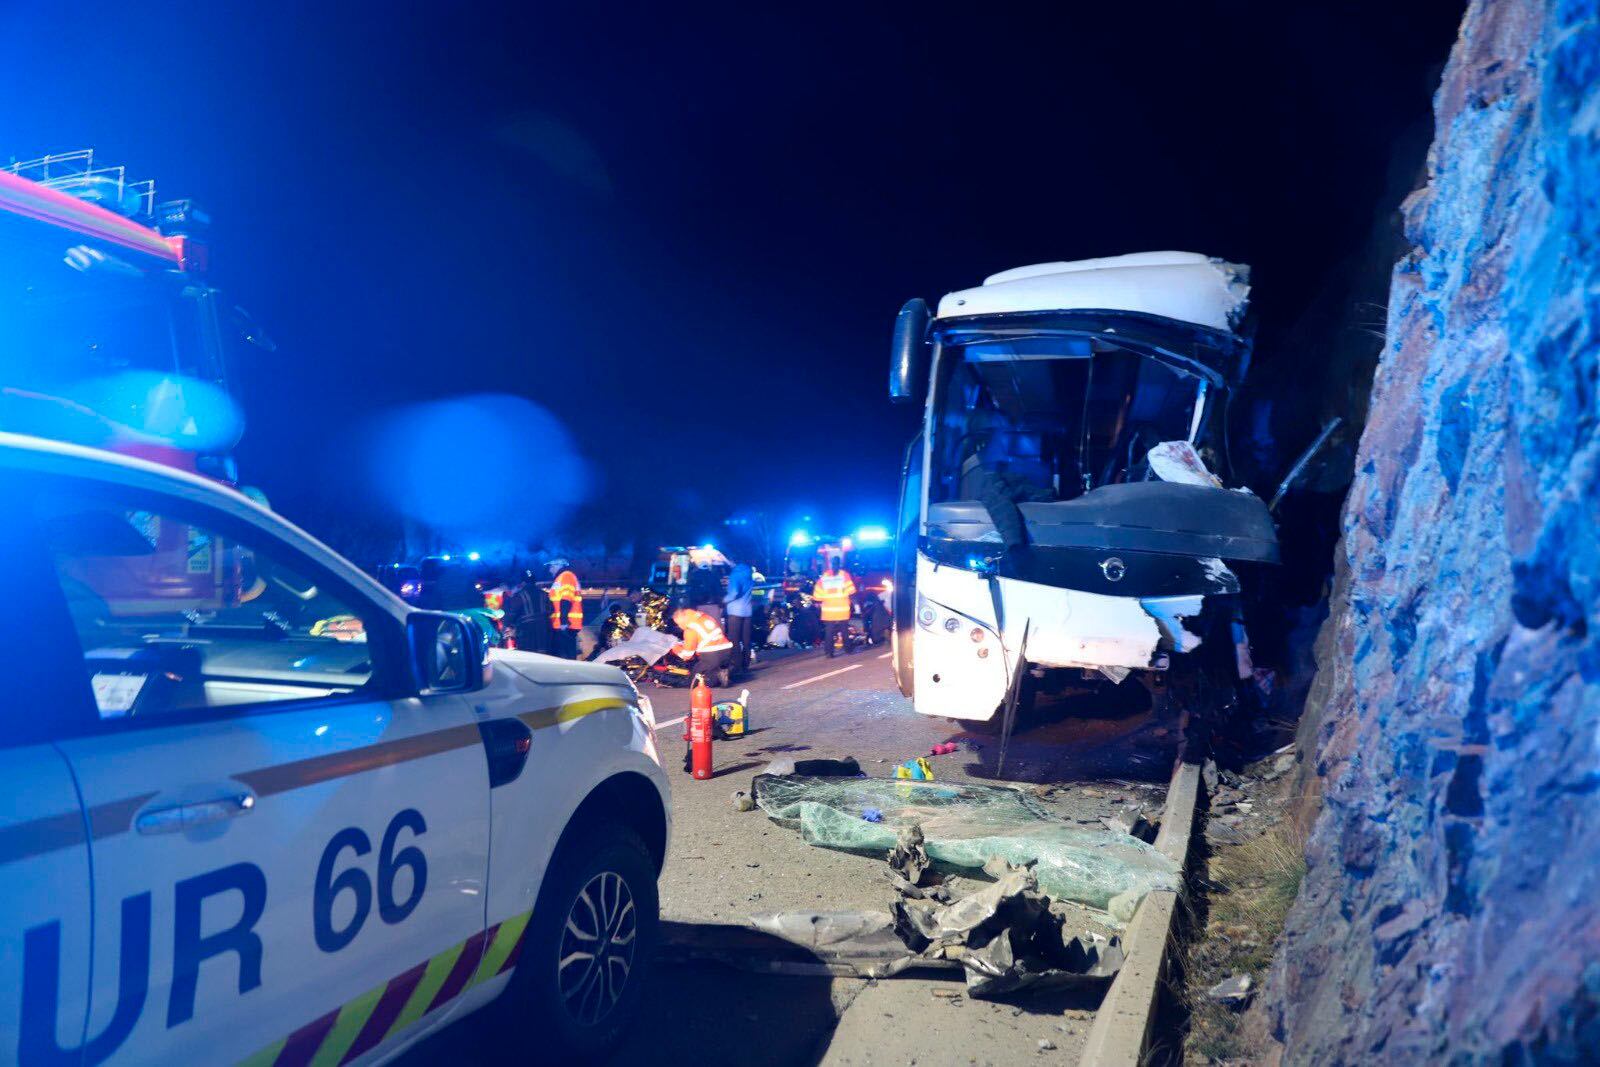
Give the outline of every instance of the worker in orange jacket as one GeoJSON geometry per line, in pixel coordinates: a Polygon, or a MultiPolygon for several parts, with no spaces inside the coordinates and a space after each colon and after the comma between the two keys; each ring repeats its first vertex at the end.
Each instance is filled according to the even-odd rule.
{"type": "Polygon", "coordinates": [[[811,596],[818,604],[825,631],[825,646],[828,658],[835,657],[835,637],[839,636],[841,650],[848,648],[848,631],[852,610],[852,598],[857,591],[851,575],[844,570],[838,557],[829,555],[827,570],[814,585],[811,596]]]}
{"type": "Polygon", "coordinates": [[[581,587],[567,560],[558,558],[549,561],[548,566],[553,580],[546,593],[551,603],[550,626],[553,632],[552,647],[554,654],[566,659],[575,659],[577,655],[577,636],[584,624],[581,587]]]}
{"type": "Polygon", "coordinates": [[[671,651],[690,665],[693,670],[705,676],[708,683],[715,687],[726,687],[729,683],[729,669],[734,646],[719,622],[707,613],[687,607],[674,612],[673,621],[683,632],[683,638],[671,651]]]}

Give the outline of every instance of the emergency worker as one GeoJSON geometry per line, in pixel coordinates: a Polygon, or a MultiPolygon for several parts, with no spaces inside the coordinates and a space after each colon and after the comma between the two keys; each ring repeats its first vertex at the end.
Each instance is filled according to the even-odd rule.
{"type": "Polygon", "coordinates": [[[674,613],[673,622],[683,631],[683,638],[671,651],[704,677],[712,687],[726,687],[729,683],[729,672],[734,646],[717,620],[711,616],[694,608],[684,607],[674,613]]]}
{"type": "Polygon", "coordinates": [[[547,591],[551,606],[550,626],[553,636],[553,653],[561,658],[574,659],[577,655],[577,637],[584,624],[580,583],[566,559],[557,558],[549,561],[548,567],[553,580],[547,591]]]}
{"type": "Polygon", "coordinates": [[[729,574],[727,589],[723,599],[726,632],[735,645],[732,673],[735,677],[748,673],[752,634],[753,590],[753,567],[747,563],[737,563],[729,574]]]}
{"type": "Polygon", "coordinates": [[[829,555],[826,571],[816,582],[811,595],[818,605],[825,633],[824,640],[827,656],[832,659],[835,655],[835,636],[839,637],[841,650],[848,648],[848,631],[852,610],[852,598],[856,592],[856,587],[850,574],[842,568],[839,557],[829,555]]]}

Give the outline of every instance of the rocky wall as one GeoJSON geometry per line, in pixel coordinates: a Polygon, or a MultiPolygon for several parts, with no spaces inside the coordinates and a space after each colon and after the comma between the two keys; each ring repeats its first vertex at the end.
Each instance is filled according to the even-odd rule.
{"type": "Polygon", "coordinates": [[[1290,1063],[1595,1062],[1600,1059],[1600,546],[1600,60],[1600,4],[1595,0],[1474,0],[1435,99],[1436,129],[1427,186],[1406,203],[1407,235],[1415,247],[1394,271],[1384,352],[1344,514],[1341,594],[1319,645],[1319,688],[1307,727],[1322,804],[1307,845],[1308,873],[1268,989],[1268,1011],[1290,1063]]]}

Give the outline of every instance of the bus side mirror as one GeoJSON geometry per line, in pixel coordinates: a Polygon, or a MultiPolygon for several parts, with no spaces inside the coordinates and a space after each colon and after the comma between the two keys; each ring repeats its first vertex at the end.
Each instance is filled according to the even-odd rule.
{"type": "Polygon", "coordinates": [[[929,319],[929,308],[922,298],[913,298],[904,305],[897,316],[893,334],[889,383],[889,392],[892,402],[905,403],[918,401],[928,373],[928,347],[926,337],[929,319]]]}

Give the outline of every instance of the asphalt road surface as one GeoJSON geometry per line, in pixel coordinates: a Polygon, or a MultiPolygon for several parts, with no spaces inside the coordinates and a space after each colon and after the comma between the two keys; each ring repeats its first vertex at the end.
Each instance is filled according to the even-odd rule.
{"type": "MultiPolygon", "coordinates": [[[[887,648],[868,648],[830,660],[815,652],[777,655],[758,664],[751,678],[715,695],[721,700],[748,686],[751,730],[746,738],[715,744],[713,779],[699,782],[680,772],[688,690],[648,688],[655,709],[658,741],[673,778],[673,837],[661,883],[662,914],[679,941],[745,922],[760,912],[886,909],[892,897],[880,861],[814,848],[757,812],[738,812],[730,801],[735,790],[749,790],[751,776],[774,759],[854,756],[868,775],[890,777],[896,764],[949,740],[961,746],[956,754],[929,757],[938,780],[1057,785],[1049,800],[1063,817],[1088,822],[1129,806],[1158,809],[1176,748],[1176,723],[1157,721],[1149,710],[1103,695],[1050,701],[1018,726],[1001,776],[996,769],[999,742],[991,733],[916,714],[895,688],[887,648]]],[[[962,998],[960,974],[928,972],[880,981],[763,975],[732,967],[678,960],[660,962],[648,980],[645,1015],[614,1059],[617,1064],[696,1062],[703,1065],[906,1064],[1006,1064],[1023,1061],[1074,1063],[1099,995],[1054,993],[999,1003],[962,998]]],[[[504,1033],[468,1018],[431,1039],[406,1059],[409,1064],[491,1064],[538,1061],[537,1035],[504,1033]]]]}

